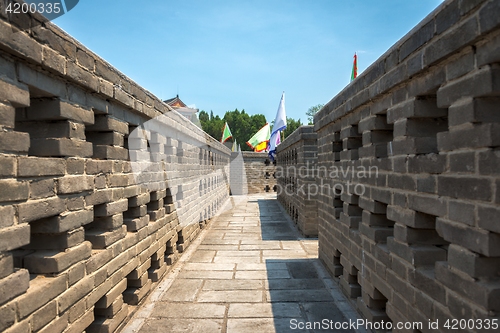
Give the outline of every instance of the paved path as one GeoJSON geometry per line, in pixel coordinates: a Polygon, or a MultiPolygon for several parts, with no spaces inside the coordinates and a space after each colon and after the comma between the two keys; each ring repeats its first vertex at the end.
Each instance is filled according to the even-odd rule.
{"type": "Polygon", "coordinates": [[[317,257],[317,240],[301,238],[273,195],[251,195],[230,198],[232,207],[217,217],[184,254],[123,329],[121,333],[180,332],[226,333],[270,332],[355,332],[351,330],[322,329],[318,330],[298,329],[302,325],[325,319],[340,322],[356,321],[358,315],[329,276],[317,257]]]}

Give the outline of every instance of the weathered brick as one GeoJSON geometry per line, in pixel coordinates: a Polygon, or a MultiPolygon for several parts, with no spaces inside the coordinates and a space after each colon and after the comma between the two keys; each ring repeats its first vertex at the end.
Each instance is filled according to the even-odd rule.
{"type": "Polygon", "coordinates": [[[387,123],[392,124],[399,120],[402,120],[408,118],[432,118],[447,117],[447,110],[442,108],[437,108],[437,102],[435,98],[426,98],[420,97],[418,98],[412,98],[406,101],[396,105],[392,107],[387,110],[387,123]]]}
{"type": "Polygon", "coordinates": [[[446,121],[442,120],[422,118],[416,118],[414,119],[403,119],[399,120],[394,123],[394,137],[402,136],[423,137],[429,137],[433,136],[438,132],[445,131],[448,129],[446,121]]]}
{"type": "Polygon", "coordinates": [[[394,226],[394,238],[399,241],[404,242],[408,244],[437,245],[444,245],[449,244],[441,238],[434,229],[416,229],[396,223],[394,226]]]}
{"type": "Polygon", "coordinates": [[[429,245],[421,245],[419,244],[409,245],[398,240],[392,237],[387,237],[387,246],[390,252],[391,252],[406,260],[409,263],[416,267],[427,266],[433,265],[437,261],[442,260],[446,260],[446,251],[443,249],[435,246],[429,245]]]}
{"type": "Polygon", "coordinates": [[[42,64],[47,67],[51,70],[56,72],[56,73],[65,75],[66,71],[66,60],[63,56],[59,54],[49,47],[42,46],[42,54],[43,58],[42,60],[42,64]]]}
{"type": "Polygon", "coordinates": [[[399,137],[398,139],[388,143],[388,147],[389,155],[401,155],[418,154],[422,154],[437,153],[437,143],[435,137],[430,136],[428,137],[399,137]]]}
{"type": "Polygon", "coordinates": [[[96,308],[103,309],[107,308],[112,305],[112,304],[127,288],[127,279],[123,279],[122,281],[115,286],[100,299],[95,305],[96,308]]]}
{"type": "Polygon", "coordinates": [[[62,312],[66,310],[89,293],[94,287],[94,278],[92,275],[86,277],[65,292],[60,295],[57,299],[59,308],[62,312]]]}
{"type": "Polygon", "coordinates": [[[112,172],[112,168],[113,162],[111,161],[106,161],[92,160],[90,159],[86,161],[86,173],[89,174],[108,173],[112,172]]]}
{"type": "Polygon", "coordinates": [[[457,223],[440,218],[436,219],[436,229],[440,236],[449,242],[456,244],[486,256],[500,256],[500,235],[496,233],[490,232],[482,229],[470,227],[460,223],[457,223]],[[463,236],[467,234],[467,238],[463,236]]]}
{"type": "Polygon", "coordinates": [[[18,181],[14,179],[8,179],[4,180],[0,180],[0,201],[7,202],[12,201],[16,201],[27,200],[29,196],[29,183],[26,181],[18,181]]]}
{"type": "Polygon", "coordinates": [[[93,192],[89,195],[85,197],[85,201],[87,205],[99,205],[105,203],[112,202],[113,200],[113,190],[111,189],[100,189],[102,190],[97,190],[93,192]]]}
{"type": "Polygon", "coordinates": [[[79,318],[74,322],[71,325],[65,332],[66,333],[77,333],[85,331],[93,322],[94,320],[94,314],[93,307],[89,309],[88,309],[86,313],[79,318]]]}
{"type": "Polygon", "coordinates": [[[456,153],[451,153],[448,155],[449,159],[449,168],[450,172],[469,173],[474,173],[475,169],[475,152],[471,151],[461,151],[456,153]]]}
{"type": "Polygon", "coordinates": [[[100,115],[95,117],[95,121],[94,125],[87,126],[87,130],[90,132],[101,132],[112,131],[126,135],[129,131],[127,122],[122,121],[117,119],[106,115],[100,115]]]}
{"type": "Polygon", "coordinates": [[[440,66],[432,69],[434,70],[425,72],[422,76],[415,77],[407,84],[408,90],[408,96],[416,96],[435,95],[436,91],[446,80],[446,76],[444,68],[440,66]]]}
{"type": "Polygon", "coordinates": [[[123,199],[117,201],[100,205],[94,207],[94,212],[96,217],[101,217],[114,215],[128,210],[128,201],[127,199],[123,199]]]}
{"type": "Polygon", "coordinates": [[[103,145],[94,145],[94,153],[93,157],[96,158],[100,159],[121,160],[127,160],[129,155],[128,153],[128,149],[122,147],[118,147],[103,145]]]}
{"type": "Polygon", "coordinates": [[[4,304],[8,301],[13,299],[22,294],[25,293],[29,286],[29,272],[25,269],[17,269],[14,273],[0,280],[0,305],[4,304]]]}
{"type": "Polygon", "coordinates": [[[41,180],[34,180],[29,182],[29,184],[30,196],[29,194],[30,199],[39,199],[49,197],[53,197],[55,194],[55,180],[53,179],[43,179],[41,180]]]}
{"type": "Polygon", "coordinates": [[[414,270],[410,273],[409,277],[409,281],[412,285],[425,293],[423,297],[419,297],[420,293],[416,293],[416,299],[418,300],[429,296],[433,299],[441,303],[445,303],[446,292],[444,286],[436,280],[435,273],[433,268],[426,267],[422,267],[414,270]]]}
{"type": "Polygon", "coordinates": [[[14,206],[10,205],[6,205],[4,206],[0,206],[0,228],[9,227],[15,224],[15,210],[14,206]]]}
{"type": "Polygon", "coordinates": [[[388,186],[392,188],[407,190],[412,190],[412,191],[416,190],[416,180],[414,176],[412,175],[404,175],[393,173],[388,175],[388,186]]]}
{"type": "Polygon", "coordinates": [[[15,124],[15,108],[9,104],[0,103],[0,126],[3,126],[9,128],[14,128],[15,124]]]}
{"type": "Polygon", "coordinates": [[[500,92],[500,81],[498,78],[500,75],[500,69],[486,66],[476,71],[472,72],[461,78],[450,82],[440,88],[437,92],[437,99],[438,107],[444,108],[450,106],[463,97],[475,97],[494,94],[500,92]]]}
{"type": "Polygon", "coordinates": [[[497,311],[500,307],[500,287],[498,283],[492,282],[475,281],[474,279],[449,268],[443,263],[436,263],[436,278],[448,287],[456,292],[465,296],[482,307],[488,310],[497,311]]]}
{"type": "Polygon", "coordinates": [[[87,140],[97,145],[104,145],[119,146],[123,147],[124,143],[124,135],[120,133],[114,132],[88,132],[87,136],[87,140]]]}
{"type": "Polygon", "coordinates": [[[460,100],[456,103],[450,106],[449,111],[449,126],[457,126],[466,123],[475,123],[500,122],[500,116],[495,111],[500,101],[500,98],[494,97],[484,97],[480,98],[468,98],[460,100]]]}
{"type": "Polygon", "coordinates": [[[68,61],[66,71],[68,77],[87,88],[93,91],[97,92],[99,85],[99,81],[97,77],[93,74],[89,72],[72,61],[68,61]]]}
{"type": "Polygon", "coordinates": [[[51,176],[64,175],[65,171],[65,162],[63,159],[49,158],[25,157],[19,157],[18,162],[18,175],[21,176],[28,177],[51,176]]]}
{"type": "Polygon", "coordinates": [[[46,139],[33,139],[31,142],[31,146],[29,152],[31,154],[39,156],[68,156],[87,157],[91,157],[93,151],[92,147],[92,143],[81,140],[77,140],[62,138],[50,138],[46,139]]]}
{"type": "Polygon", "coordinates": [[[129,206],[132,207],[136,207],[149,203],[150,199],[150,193],[145,193],[140,195],[132,197],[129,198],[129,206]]]}
{"type": "Polygon", "coordinates": [[[58,193],[62,194],[75,193],[93,190],[94,186],[94,176],[79,175],[77,176],[69,176],[63,177],[58,179],[58,193]]]}
{"type": "Polygon", "coordinates": [[[125,237],[127,230],[125,225],[121,226],[121,227],[114,230],[108,231],[95,230],[93,229],[86,231],[85,235],[85,239],[91,242],[94,249],[105,249],[110,245],[125,237]]]}
{"type": "Polygon", "coordinates": [[[11,104],[15,107],[26,107],[30,105],[30,101],[28,89],[26,85],[18,83],[11,82],[4,80],[0,80],[0,99],[3,103],[7,102],[11,104]]]}
{"type": "Polygon", "coordinates": [[[60,78],[57,78],[53,76],[37,70],[29,65],[22,62],[18,62],[17,65],[18,77],[19,81],[23,82],[29,86],[39,90],[39,91],[43,92],[43,95],[54,96],[59,96],[63,99],[66,95],[66,81],[60,78]]]}
{"type": "Polygon", "coordinates": [[[500,164],[500,149],[493,149],[479,152],[478,157],[479,173],[483,175],[496,175],[500,174],[500,168],[498,167],[500,164]]]}
{"type": "Polygon", "coordinates": [[[431,215],[420,213],[410,209],[406,209],[401,207],[389,205],[387,208],[387,218],[394,221],[401,223],[413,228],[428,229],[433,229],[435,226],[435,221],[436,217],[431,215]]]}
{"type": "Polygon", "coordinates": [[[446,66],[446,70],[447,80],[450,81],[461,76],[466,74],[473,70],[475,65],[475,58],[474,51],[472,47],[467,47],[461,54],[446,66]]]}
{"type": "Polygon", "coordinates": [[[78,49],[77,52],[77,58],[78,64],[84,67],[90,71],[93,71],[95,66],[95,62],[93,57],[84,51],[80,49],[78,49]]]}
{"type": "Polygon", "coordinates": [[[464,201],[458,201],[450,200],[448,203],[448,214],[450,220],[464,223],[471,226],[475,225],[475,206],[471,204],[464,201]]]}
{"type": "Polygon", "coordinates": [[[490,258],[482,256],[463,247],[453,244],[451,244],[448,249],[448,261],[449,265],[465,273],[474,278],[489,277],[495,276],[500,268],[500,258],[490,258]]]}
{"type": "Polygon", "coordinates": [[[103,217],[95,218],[93,222],[89,227],[90,228],[95,228],[101,230],[114,230],[121,227],[123,223],[123,214],[117,214],[115,215],[103,217]]]}
{"type": "Polygon", "coordinates": [[[30,138],[34,139],[39,138],[67,138],[74,139],[85,140],[85,126],[86,125],[67,120],[60,120],[62,121],[48,122],[41,126],[39,122],[20,122],[16,124],[16,129],[19,131],[27,132],[30,134],[30,138]]]}
{"type": "Polygon", "coordinates": [[[495,34],[497,35],[490,38],[492,39],[487,39],[479,42],[476,46],[476,60],[478,66],[482,66],[488,64],[496,63],[500,61],[500,34],[495,34]]]}
{"type": "Polygon", "coordinates": [[[439,133],[437,135],[438,145],[439,151],[449,151],[464,148],[472,148],[491,147],[500,146],[500,137],[499,132],[500,128],[500,124],[486,124],[472,125],[451,131],[439,133]]]}
{"type": "Polygon", "coordinates": [[[43,99],[39,100],[33,100],[30,107],[27,110],[26,115],[26,119],[20,119],[23,120],[35,121],[46,120],[66,120],[66,119],[89,125],[94,123],[94,116],[93,112],[60,100],[48,99],[43,99]]]}
{"type": "Polygon", "coordinates": [[[12,302],[10,303],[0,307],[0,329],[3,332],[10,327],[13,326],[16,320],[16,310],[15,303],[12,302]]]}
{"type": "Polygon", "coordinates": [[[3,49],[7,49],[9,52],[26,59],[26,58],[35,62],[36,63],[40,63],[42,58],[41,45],[29,36],[27,33],[19,31],[11,26],[5,20],[0,23],[0,47],[3,49]]]}
{"type": "Polygon", "coordinates": [[[435,31],[434,30],[434,20],[431,21],[422,26],[416,31],[401,45],[399,55],[399,60],[400,62],[405,59],[408,55],[412,54],[416,50],[427,43],[434,35],[435,31]]]}
{"type": "Polygon", "coordinates": [[[49,323],[57,317],[57,303],[56,301],[52,301],[37,311],[33,314],[33,330],[38,330],[49,323]]]}
{"type": "Polygon", "coordinates": [[[488,230],[493,232],[500,233],[500,208],[497,206],[478,206],[478,219],[477,223],[478,227],[488,230]]]}
{"type": "Polygon", "coordinates": [[[78,262],[89,258],[91,254],[91,246],[89,242],[83,242],[81,244],[66,250],[63,253],[56,250],[38,251],[24,257],[24,265],[31,273],[46,274],[60,273],[72,265],[78,262]]]}
{"type": "Polygon", "coordinates": [[[18,132],[14,131],[6,132],[2,131],[0,134],[0,150],[8,152],[18,152],[25,153],[29,151],[30,145],[30,138],[28,133],[18,132]]]}
{"type": "Polygon", "coordinates": [[[83,174],[85,170],[85,161],[84,159],[74,158],[69,158],[67,159],[66,160],[66,170],[68,174],[83,174]]]}
{"type": "Polygon", "coordinates": [[[492,197],[491,182],[489,179],[483,179],[475,177],[453,176],[438,175],[438,195],[456,198],[475,200],[490,201],[492,197]]]}
{"type": "Polygon", "coordinates": [[[410,194],[408,197],[408,207],[417,211],[427,214],[437,216],[442,216],[446,215],[447,211],[447,206],[445,200],[439,197],[435,196],[430,196],[418,194],[410,194]]]}
{"type": "Polygon", "coordinates": [[[5,177],[15,177],[17,174],[17,160],[15,157],[11,156],[0,156],[0,176],[5,177]]]}
{"type": "Polygon", "coordinates": [[[52,250],[64,250],[68,248],[76,246],[82,243],[85,239],[85,233],[82,227],[59,233],[55,234],[43,233],[32,233],[31,241],[29,245],[25,247],[29,249],[52,250]]]}
{"type": "Polygon", "coordinates": [[[477,20],[475,17],[471,17],[452,29],[450,29],[438,39],[428,45],[425,51],[425,65],[429,66],[455,52],[460,48],[471,43],[479,34],[479,29],[477,20]]]}
{"type": "Polygon", "coordinates": [[[499,17],[495,14],[500,10],[500,4],[494,1],[492,1],[483,7],[479,12],[479,22],[481,34],[487,32],[494,28],[498,27],[500,23],[499,17]]]}
{"type": "Polygon", "coordinates": [[[51,216],[57,215],[65,210],[65,205],[64,200],[58,197],[53,198],[38,200],[31,200],[27,202],[18,205],[19,218],[20,222],[28,222],[51,216]]]}
{"type": "Polygon", "coordinates": [[[38,277],[30,280],[30,286],[26,293],[17,299],[19,315],[22,320],[50,301],[66,290],[66,276],[60,276],[58,277],[38,277]]]}

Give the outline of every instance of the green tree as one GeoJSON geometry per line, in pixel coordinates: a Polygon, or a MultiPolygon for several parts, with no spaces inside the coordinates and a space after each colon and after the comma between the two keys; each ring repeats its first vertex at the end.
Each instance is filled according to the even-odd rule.
{"type": "Polygon", "coordinates": [[[203,130],[217,140],[220,140],[225,122],[227,122],[233,136],[232,140],[236,140],[241,147],[242,150],[251,151],[250,147],[246,145],[246,141],[252,137],[256,132],[266,124],[266,120],[265,116],[261,114],[251,115],[251,116],[243,110],[236,109],[233,111],[227,111],[222,119],[217,114],[215,117],[211,110],[210,115],[205,111],[200,111],[198,116],[203,130]]]}
{"type": "Polygon", "coordinates": [[[308,119],[308,124],[313,126],[314,116],[317,112],[321,110],[321,108],[325,105],[321,104],[317,104],[317,105],[311,107],[307,110],[306,115],[308,119]]]}
{"type": "Polygon", "coordinates": [[[285,129],[284,134],[285,138],[289,136],[291,134],[299,127],[303,125],[300,119],[296,120],[295,120],[292,118],[287,117],[287,128],[285,129]]]}

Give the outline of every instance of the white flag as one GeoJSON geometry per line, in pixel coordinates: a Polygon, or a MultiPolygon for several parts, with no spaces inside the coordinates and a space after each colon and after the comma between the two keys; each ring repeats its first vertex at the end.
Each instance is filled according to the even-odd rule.
{"type": "Polygon", "coordinates": [[[278,109],[271,133],[270,142],[269,155],[272,161],[274,160],[276,153],[276,148],[280,143],[280,131],[283,131],[287,126],[286,120],[285,103],[285,93],[283,92],[278,109]]]}

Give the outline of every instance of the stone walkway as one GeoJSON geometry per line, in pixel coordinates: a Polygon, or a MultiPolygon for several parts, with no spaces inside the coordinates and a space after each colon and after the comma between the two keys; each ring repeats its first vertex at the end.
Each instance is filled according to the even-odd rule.
{"type": "Polygon", "coordinates": [[[220,332],[224,333],[269,332],[361,332],[365,331],[326,329],[298,329],[310,322],[320,322],[325,319],[327,323],[356,321],[359,317],[317,258],[317,240],[301,238],[292,222],[280,207],[274,195],[233,196],[228,208],[209,225],[193,243],[123,329],[121,333],[180,332],[220,332]]]}

